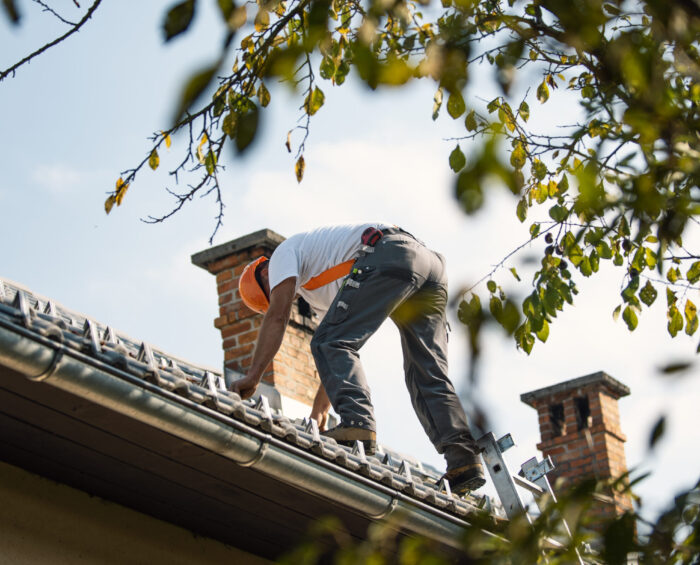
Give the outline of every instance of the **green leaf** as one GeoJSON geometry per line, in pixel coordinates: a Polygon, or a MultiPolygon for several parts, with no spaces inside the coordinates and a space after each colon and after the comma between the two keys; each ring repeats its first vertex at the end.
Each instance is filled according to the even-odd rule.
{"type": "Polygon", "coordinates": [[[659,440],[664,435],[665,431],[665,423],[666,421],[665,416],[661,416],[655,424],[650,435],[649,442],[649,448],[653,448],[659,440]]]}
{"type": "Polygon", "coordinates": [[[487,283],[487,288],[491,293],[495,293],[497,289],[497,285],[495,281],[491,280],[490,279],[487,283]]]}
{"type": "Polygon", "coordinates": [[[230,111],[224,118],[222,122],[222,131],[232,139],[235,137],[236,126],[237,122],[237,115],[234,111],[230,111]]]}
{"type": "Polygon", "coordinates": [[[210,84],[215,76],[218,66],[219,65],[215,65],[205,68],[193,74],[187,82],[181,95],[177,110],[175,114],[174,123],[178,123],[193,104],[197,101],[204,91],[210,84]]]}
{"type": "Polygon", "coordinates": [[[565,206],[556,205],[549,209],[549,215],[554,221],[558,222],[562,222],[568,217],[569,211],[565,206]]]}
{"type": "Polygon", "coordinates": [[[259,121],[259,111],[256,105],[252,103],[243,113],[239,115],[236,131],[235,140],[235,145],[238,152],[243,153],[251,145],[255,138],[257,133],[259,121]]]}
{"type": "Polygon", "coordinates": [[[690,284],[694,284],[700,280],[700,260],[691,265],[690,269],[686,272],[686,278],[690,284]]]}
{"type": "Polygon", "coordinates": [[[502,313],[502,303],[500,299],[495,296],[491,296],[489,303],[489,308],[492,315],[497,321],[500,320],[502,313]]]}
{"type": "Polygon", "coordinates": [[[614,310],[612,316],[614,321],[616,321],[619,319],[622,307],[622,305],[618,305],[614,310]]]}
{"type": "Polygon", "coordinates": [[[557,184],[558,193],[563,194],[567,191],[569,187],[569,183],[567,175],[563,175],[561,179],[557,184]]]}
{"type": "Polygon", "coordinates": [[[678,280],[681,275],[680,272],[681,271],[677,268],[671,268],[667,273],[666,277],[669,282],[674,283],[678,280]]]}
{"type": "Polygon", "coordinates": [[[539,235],[541,227],[541,224],[537,223],[533,223],[530,227],[529,232],[532,239],[533,239],[539,235]]]}
{"type": "Polygon", "coordinates": [[[156,170],[158,168],[159,164],[159,156],[157,150],[154,148],[151,153],[149,157],[149,162],[148,160],[149,165],[152,170],[156,170]]]}
{"type": "Polygon", "coordinates": [[[658,293],[650,281],[647,281],[645,285],[639,293],[639,296],[642,302],[648,306],[651,306],[656,299],[658,293]]]}
{"type": "Polygon", "coordinates": [[[270,102],[270,93],[262,81],[260,84],[257,92],[257,96],[259,100],[262,107],[267,107],[270,102]]]}
{"type": "Polygon", "coordinates": [[[676,294],[668,288],[666,288],[667,302],[667,306],[669,307],[675,304],[677,300],[676,294]]]}
{"type": "Polygon", "coordinates": [[[697,331],[698,327],[697,307],[695,305],[690,299],[687,299],[684,310],[686,321],[685,331],[687,335],[693,335],[697,331]]]}
{"type": "Polygon", "coordinates": [[[321,77],[327,80],[332,78],[336,71],[336,67],[334,62],[332,58],[328,56],[323,58],[319,69],[321,77]]]}
{"type": "Polygon", "coordinates": [[[627,325],[628,329],[632,331],[637,327],[638,323],[637,316],[632,306],[627,305],[623,311],[622,316],[623,319],[627,325]]]}
{"type": "Polygon", "coordinates": [[[524,147],[522,143],[518,140],[515,145],[511,153],[510,160],[511,165],[516,169],[521,169],[525,164],[527,155],[524,147]]]}
{"type": "Polygon", "coordinates": [[[235,8],[235,4],[234,4],[233,0],[217,0],[217,2],[223,21],[228,23],[229,19],[232,15],[235,8]]]}
{"type": "Polygon", "coordinates": [[[318,87],[314,87],[313,91],[308,94],[305,100],[304,106],[306,113],[310,116],[314,115],[322,106],[325,100],[325,95],[318,87]]]}
{"type": "Polygon", "coordinates": [[[684,322],[681,314],[675,305],[672,305],[669,309],[667,315],[668,319],[668,323],[667,327],[669,334],[674,338],[680,330],[683,329],[684,322]]]}
{"type": "Polygon", "coordinates": [[[186,0],[175,5],[167,12],[163,27],[166,42],[187,30],[191,23],[194,16],[195,8],[195,0],[186,0]]]}
{"type": "Polygon", "coordinates": [[[204,165],[206,170],[209,175],[213,175],[215,171],[216,167],[217,159],[216,154],[210,150],[206,156],[204,165]]]}
{"type": "Polygon", "coordinates": [[[466,110],[465,102],[462,96],[459,92],[454,92],[450,94],[447,103],[447,110],[449,115],[454,119],[459,118],[466,110]]]}
{"type": "Polygon", "coordinates": [[[506,300],[503,304],[501,317],[498,321],[504,329],[509,335],[513,334],[520,322],[520,314],[516,305],[510,300],[506,300]]]}
{"type": "Polygon", "coordinates": [[[530,330],[528,322],[526,322],[519,326],[515,333],[516,344],[524,351],[529,355],[531,351],[535,341],[535,339],[530,330]]]}
{"type": "Polygon", "coordinates": [[[468,169],[464,169],[458,176],[456,184],[456,191],[457,197],[464,210],[468,214],[472,214],[479,210],[482,206],[484,201],[484,197],[481,184],[478,179],[474,174],[474,172],[468,169]]]}
{"type": "Polygon", "coordinates": [[[523,121],[527,122],[529,118],[530,114],[530,111],[529,106],[524,100],[520,105],[518,112],[523,121]]]}
{"type": "Polygon", "coordinates": [[[537,98],[540,103],[544,103],[548,100],[549,96],[549,89],[545,80],[544,79],[537,89],[537,98]]]}
{"type": "Polygon", "coordinates": [[[543,162],[539,160],[535,160],[532,167],[533,171],[533,174],[538,181],[544,179],[547,174],[547,167],[543,162]]]}
{"type": "Polygon", "coordinates": [[[528,208],[527,199],[523,197],[518,203],[516,209],[516,215],[520,222],[524,222],[527,216],[527,212],[528,208]]]}
{"type": "Polygon", "coordinates": [[[467,115],[465,119],[465,126],[468,131],[474,131],[478,128],[477,124],[474,110],[471,110],[467,115]]]}
{"type": "Polygon", "coordinates": [[[580,272],[586,277],[590,277],[593,272],[591,262],[589,256],[584,256],[579,266],[580,272]]]}
{"type": "Polygon", "coordinates": [[[547,341],[549,334],[549,324],[548,322],[545,318],[543,321],[542,328],[538,331],[536,333],[537,338],[543,343],[547,341]]]}
{"type": "Polygon", "coordinates": [[[458,172],[463,169],[466,164],[466,158],[464,154],[460,148],[458,144],[451,153],[449,157],[449,163],[450,167],[454,172],[458,172]]]}
{"type": "Polygon", "coordinates": [[[511,270],[510,271],[514,277],[517,281],[521,281],[521,280],[515,268],[513,267],[509,269],[511,270]]]}

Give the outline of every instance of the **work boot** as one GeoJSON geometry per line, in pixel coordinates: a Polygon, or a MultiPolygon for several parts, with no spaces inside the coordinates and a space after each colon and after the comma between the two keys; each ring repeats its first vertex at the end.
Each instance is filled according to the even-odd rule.
{"type": "Polygon", "coordinates": [[[376,450],[376,432],[367,429],[347,426],[341,424],[329,430],[322,432],[324,436],[335,439],[337,443],[344,446],[353,447],[357,440],[362,441],[366,455],[374,455],[376,450]]]}
{"type": "Polygon", "coordinates": [[[483,470],[481,463],[478,462],[448,470],[443,476],[449,483],[452,493],[462,495],[480,488],[485,484],[485,480],[483,470]]]}

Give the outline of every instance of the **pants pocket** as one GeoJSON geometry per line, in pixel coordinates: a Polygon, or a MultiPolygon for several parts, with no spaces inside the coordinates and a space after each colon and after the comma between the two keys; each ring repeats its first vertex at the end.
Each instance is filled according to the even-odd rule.
{"type": "Polygon", "coordinates": [[[357,295],[359,294],[360,285],[364,285],[369,277],[375,272],[374,266],[365,265],[354,268],[352,273],[347,277],[337,295],[326,316],[326,322],[329,324],[339,324],[346,320],[352,311],[357,308],[362,306],[358,303],[357,295]]]}

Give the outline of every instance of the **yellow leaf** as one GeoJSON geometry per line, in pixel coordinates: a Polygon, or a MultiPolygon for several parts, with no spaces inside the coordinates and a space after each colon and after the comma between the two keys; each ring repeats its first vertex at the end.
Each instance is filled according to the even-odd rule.
{"type": "Polygon", "coordinates": [[[197,149],[197,155],[198,159],[201,164],[204,164],[205,160],[205,156],[203,152],[203,148],[206,143],[207,143],[208,139],[207,135],[205,132],[202,136],[201,140],[197,149]]]}
{"type": "Polygon", "coordinates": [[[169,134],[165,132],[160,132],[162,133],[164,142],[165,142],[166,148],[170,148],[171,146],[171,138],[169,134]]]}
{"type": "Polygon", "coordinates": [[[116,200],[114,195],[112,194],[106,200],[104,205],[106,214],[109,214],[114,205],[116,200]]]}
{"type": "Polygon", "coordinates": [[[156,170],[158,168],[159,164],[159,156],[155,148],[154,148],[151,153],[149,157],[149,165],[152,170],[156,170]]]}
{"type": "Polygon", "coordinates": [[[255,18],[254,23],[256,32],[260,33],[269,27],[270,21],[269,13],[265,9],[261,7],[258,12],[255,18]]]}
{"type": "Polygon", "coordinates": [[[304,173],[305,167],[305,163],[304,158],[302,155],[297,161],[295,165],[295,172],[296,178],[299,183],[302,181],[304,173]]]}
{"type": "Polygon", "coordinates": [[[129,186],[129,184],[127,183],[123,183],[122,181],[122,183],[117,190],[116,194],[115,195],[115,201],[118,207],[119,206],[120,206],[122,202],[127,190],[129,186]]]}
{"type": "Polygon", "coordinates": [[[117,191],[124,185],[124,180],[120,177],[116,182],[116,187],[115,187],[117,191]]]}

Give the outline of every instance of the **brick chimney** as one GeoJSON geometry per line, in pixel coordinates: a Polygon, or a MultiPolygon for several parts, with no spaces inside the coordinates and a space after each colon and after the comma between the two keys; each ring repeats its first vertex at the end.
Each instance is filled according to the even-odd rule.
{"type": "MultiPolygon", "coordinates": [[[[252,362],[252,356],[262,320],[261,316],[248,309],[242,301],[238,291],[238,280],[245,266],[253,259],[263,254],[269,256],[285,238],[269,229],[263,229],[192,255],[191,259],[194,264],[208,271],[216,277],[219,309],[219,316],[214,321],[214,326],[221,331],[224,354],[224,368],[244,374],[252,362]]],[[[291,319],[280,350],[263,375],[263,382],[271,386],[281,397],[281,407],[286,415],[294,417],[308,416],[319,381],[309,344],[317,324],[311,317],[310,311],[305,303],[297,302],[293,307],[291,319]]]]}
{"type": "MultiPolygon", "coordinates": [[[[538,411],[541,440],[537,447],[544,455],[552,458],[556,468],[549,475],[554,484],[560,488],[587,478],[594,478],[599,480],[616,479],[627,473],[624,445],[626,438],[621,429],[617,399],[630,394],[630,388],[603,372],[592,374],[522,394],[521,400],[538,411]]],[[[632,508],[630,494],[610,491],[604,496],[595,499],[592,510],[594,517],[609,518],[619,515],[632,508]]]]}

